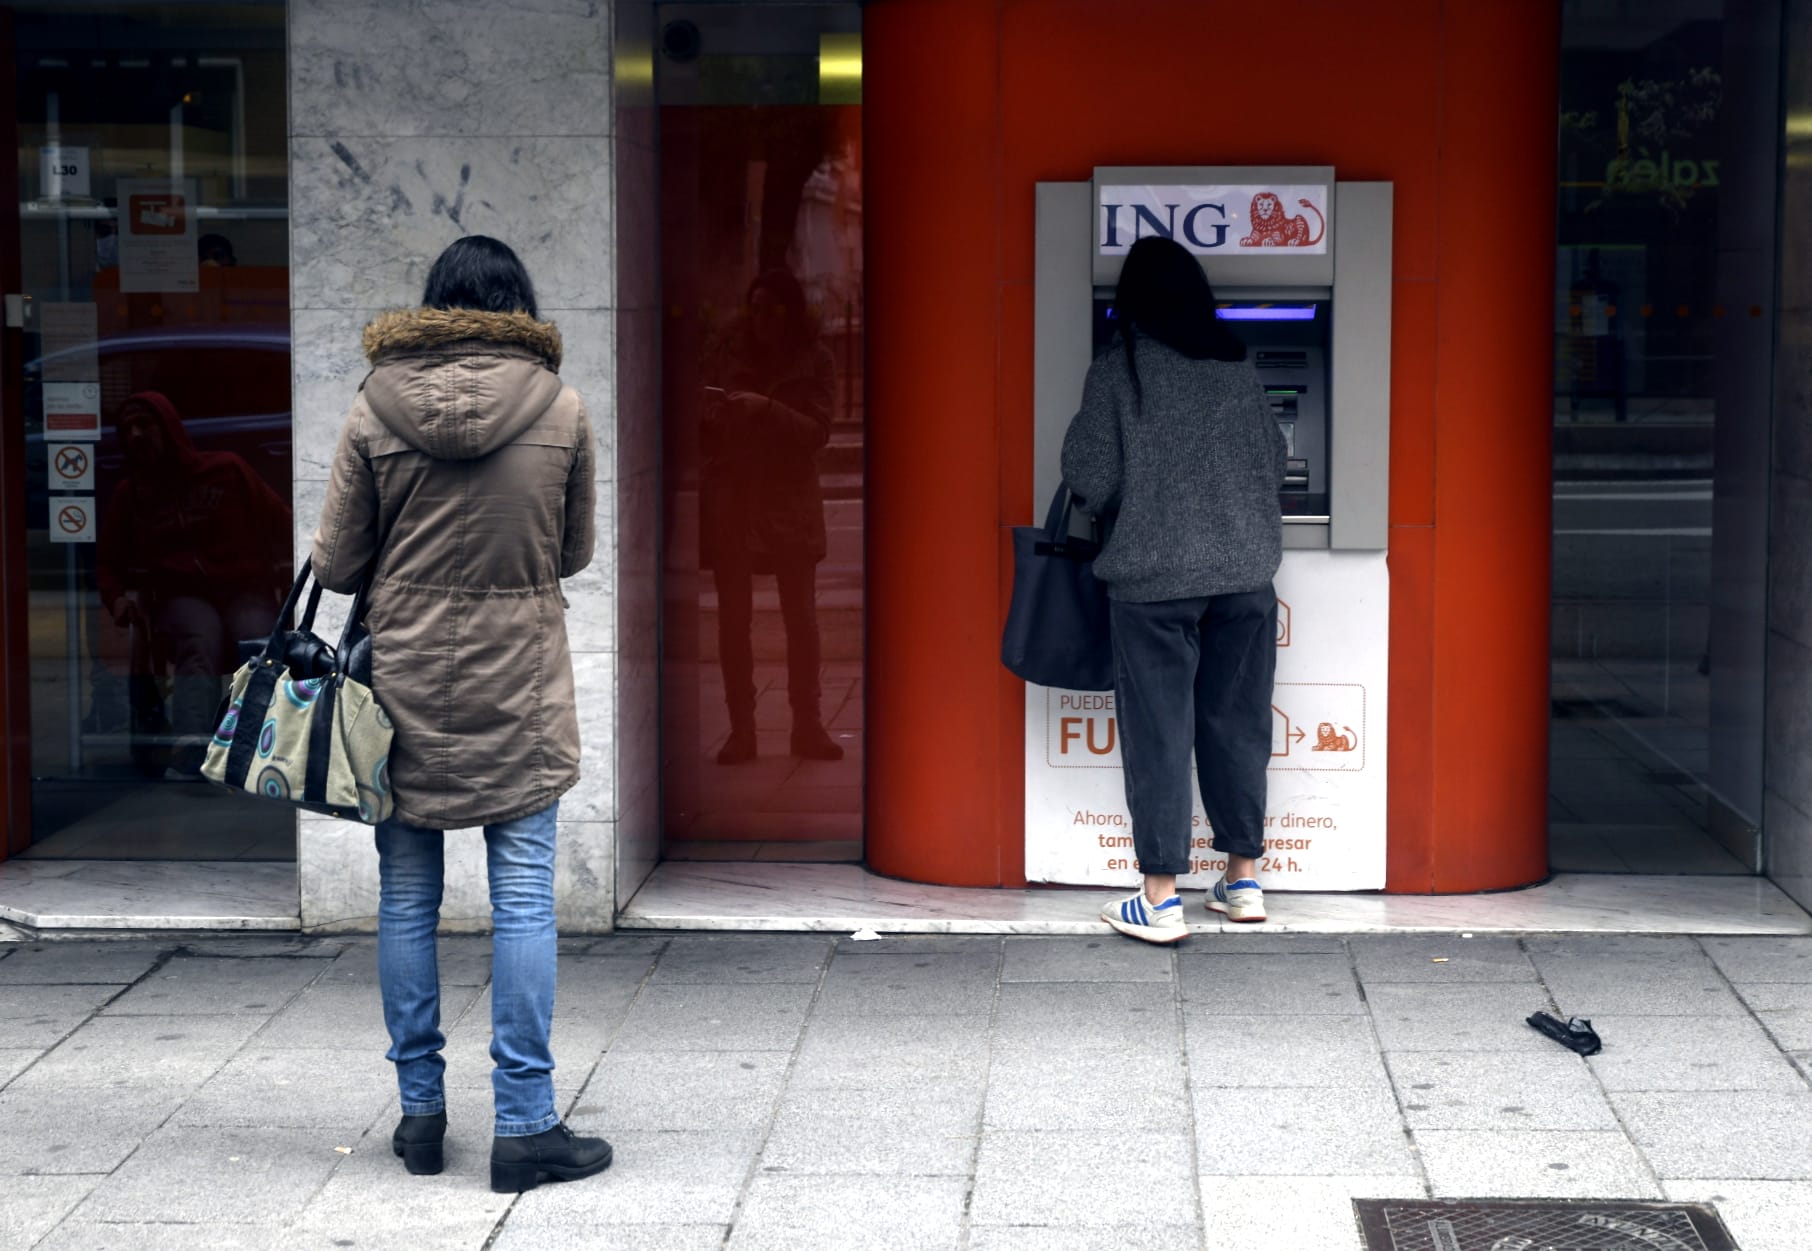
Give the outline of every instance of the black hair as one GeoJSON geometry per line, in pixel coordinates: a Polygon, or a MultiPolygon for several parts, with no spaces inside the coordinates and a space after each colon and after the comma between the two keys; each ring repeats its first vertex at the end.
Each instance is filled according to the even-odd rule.
{"type": "Polygon", "coordinates": [[[1159,236],[1147,236],[1135,242],[1126,257],[1115,295],[1115,314],[1135,389],[1139,386],[1135,357],[1134,329],[1194,360],[1245,361],[1247,348],[1216,315],[1216,301],[1208,279],[1198,259],[1178,242],[1159,236]]]}
{"type": "Polygon", "coordinates": [[[469,309],[504,313],[520,311],[538,319],[538,308],[532,282],[519,257],[509,246],[489,236],[473,235],[458,239],[444,250],[429,273],[422,300],[424,307],[443,309],[469,309]]]}

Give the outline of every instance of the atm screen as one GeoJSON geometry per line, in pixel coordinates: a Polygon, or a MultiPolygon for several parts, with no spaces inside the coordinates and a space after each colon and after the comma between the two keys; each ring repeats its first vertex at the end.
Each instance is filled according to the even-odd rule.
{"type": "MultiPolygon", "coordinates": [[[[1289,464],[1279,498],[1284,517],[1325,517],[1328,511],[1328,381],[1326,364],[1330,339],[1331,309],[1327,300],[1229,301],[1217,305],[1217,314],[1247,346],[1273,414],[1288,445],[1289,464]]],[[[1114,344],[1118,325],[1111,296],[1100,292],[1094,301],[1093,342],[1097,354],[1114,344]]]]}

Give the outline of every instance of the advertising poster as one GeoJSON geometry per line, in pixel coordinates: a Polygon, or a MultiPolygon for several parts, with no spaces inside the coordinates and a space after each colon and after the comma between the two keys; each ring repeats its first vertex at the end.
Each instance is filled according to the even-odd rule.
{"type": "Polygon", "coordinates": [[[191,179],[175,185],[165,180],[123,180],[118,181],[120,291],[127,293],[192,293],[200,290],[195,184],[191,179]]]}
{"type": "MultiPolygon", "coordinates": [[[[1259,870],[1266,888],[1328,891],[1378,889],[1384,885],[1386,840],[1386,750],[1389,606],[1387,556],[1381,552],[1287,551],[1276,584],[1280,602],[1265,856],[1259,870]]],[[[1068,692],[1028,686],[1026,741],[1026,874],[1034,882],[1130,887],[1140,881],[1123,787],[1112,692],[1068,692]]],[[[1198,795],[1188,888],[1208,888],[1226,865],[1213,850],[1198,795]]]]}
{"type": "Polygon", "coordinates": [[[100,414],[101,388],[99,382],[44,382],[42,386],[44,413],[43,429],[47,438],[63,441],[98,441],[102,435],[100,414]]]}

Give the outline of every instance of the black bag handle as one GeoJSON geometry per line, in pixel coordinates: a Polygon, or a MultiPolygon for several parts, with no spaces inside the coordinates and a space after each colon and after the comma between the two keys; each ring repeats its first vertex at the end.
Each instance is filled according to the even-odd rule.
{"type": "Polygon", "coordinates": [[[336,686],[343,685],[347,677],[352,653],[366,611],[369,587],[375,572],[375,561],[373,567],[361,581],[354,595],[352,604],[345,622],[336,652],[334,682],[336,686]]]}
{"type": "MultiPolygon", "coordinates": [[[[305,558],[300,568],[297,578],[278,615],[266,645],[259,658],[266,663],[274,663],[283,653],[283,639],[304,590],[308,586],[311,575],[311,559],[305,558]]],[[[308,604],[304,628],[311,624],[321,593],[318,582],[308,604]]]]}
{"type": "Polygon", "coordinates": [[[1094,559],[1100,552],[1098,520],[1092,521],[1091,529],[1094,539],[1077,539],[1069,532],[1077,500],[1066,482],[1060,485],[1052,500],[1045,523],[1043,539],[1034,546],[1035,554],[1053,556],[1085,561],[1094,559]]]}

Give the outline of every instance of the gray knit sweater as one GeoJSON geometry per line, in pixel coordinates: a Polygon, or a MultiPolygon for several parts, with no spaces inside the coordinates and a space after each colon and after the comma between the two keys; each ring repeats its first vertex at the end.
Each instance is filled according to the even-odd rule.
{"type": "Polygon", "coordinates": [[[1256,591],[1271,581],[1281,562],[1282,536],[1278,492],[1286,468],[1287,448],[1251,363],[1191,359],[1141,334],[1135,348],[1142,395],[1136,394],[1120,344],[1096,358],[1088,372],[1081,405],[1066,434],[1062,458],[1063,476],[1085,511],[1114,518],[1109,540],[1094,569],[1113,599],[1130,602],[1150,602],[1256,591]]]}

